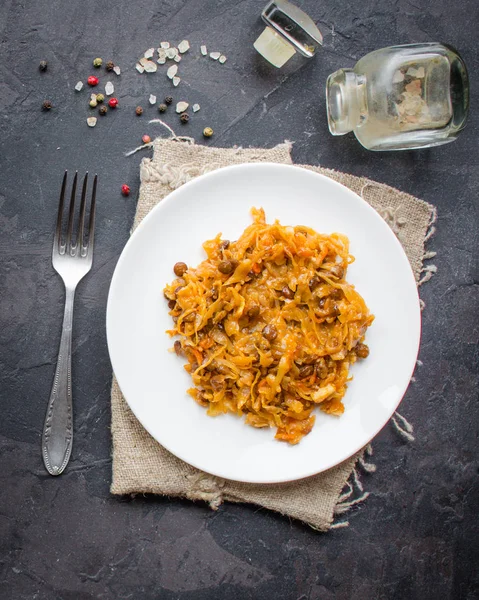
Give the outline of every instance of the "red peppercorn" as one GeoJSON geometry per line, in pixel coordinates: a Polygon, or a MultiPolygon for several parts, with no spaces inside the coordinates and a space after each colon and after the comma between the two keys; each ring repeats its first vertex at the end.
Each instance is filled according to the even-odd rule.
{"type": "Polygon", "coordinates": [[[151,137],[148,135],[146,134],[142,136],[142,140],[144,144],[150,143],[151,141],[151,137]]]}
{"type": "Polygon", "coordinates": [[[121,188],[121,191],[124,196],[128,196],[130,193],[130,187],[128,185],[124,184],[123,184],[121,188]]]}
{"type": "Polygon", "coordinates": [[[116,108],[118,104],[118,100],[114,97],[109,99],[108,103],[111,108],[116,108]]]}
{"type": "Polygon", "coordinates": [[[93,86],[94,86],[98,85],[99,81],[99,78],[95,76],[89,76],[87,81],[88,85],[93,86]]]}

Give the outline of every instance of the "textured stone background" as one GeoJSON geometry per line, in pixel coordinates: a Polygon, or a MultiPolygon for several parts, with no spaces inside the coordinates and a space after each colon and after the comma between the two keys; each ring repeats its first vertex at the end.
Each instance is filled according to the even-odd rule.
{"type": "MultiPolygon", "coordinates": [[[[472,599],[478,597],[478,349],[479,326],[478,211],[479,178],[477,0],[367,0],[360,2],[302,0],[301,4],[322,28],[326,42],[319,56],[298,72],[271,72],[250,47],[261,26],[258,17],[264,1],[160,0],[60,2],[5,0],[0,3],[0,359],[1,371],[0,468],[0,598],[4,600],[169,599],[190,600],[278,598],[289,600],[472,599]],[[171,90],[164,76],[140,76],[133,68],[136,56],[165,39],[179,41],[183,38],[223,50],[229,58],[225,66],[190,57],[181,66],[183,81],[173,95],[199,101],[203,108],[182,131],[198,137],[205,124],[215,127],[214,144],[270,146],[285,139],[294,140],[294,159],[371,177],[421,197],[439,207],[438,231],[428,247],[437,251],[438,274],[421,291],[425,304],[420,367],[400,409],[415,425],[417,442],[407,446],[388,425],[374,441],[377,474],[363,477],[371,498],[350,516],[351,527],[322,535],[289,520],[250,506],[224,506],[217,512],[187,502],[152,498],[123,499],[110,497],[109,393],[111,374],[105,336],[105,308],[110,278],[133,221],[140,155],[127,159],[122,154],[136,145],[143,133],[156,131],[132,112],[137,103],[145,105],[150,90],[161,97],[171,90]],[[350,66],[366,52],[391,44],[437,40],[451,43],[461,51],[472,77],[472,112],[467,131],[453,144],[430,151],[376,154],[362,149],[352,135],[336,139],[327,132],[323,85],[328,74],[339,67],[350,66]],[[100,179],[96,255],[93,270],[80,286],[76,305],[73,353],[75,417],[75,446],[67,473],[57,480],[45,474],[40,455],[40,436],[58,348],[64,289],[50,262],[53,226],[63,169],[98,171],[100,179]],[[86,93],[74,94],[73,85],[90,74],[94,56],[112,59],[124,69],[121,78],[113,76],[121,106],[92,129],[86,128],[86,93]],[[48,96],[56,107],[49,113],[40,112],[41,102],[48,96]],[[49,60],[49,70],[41,75],[36,68],[40,59],[49,60]],[[124,181],[133,189],[128,199],[118,193],[124,181]]],[[[175,126],[178,118],[170,113],[166,119],[175,126]]]]}

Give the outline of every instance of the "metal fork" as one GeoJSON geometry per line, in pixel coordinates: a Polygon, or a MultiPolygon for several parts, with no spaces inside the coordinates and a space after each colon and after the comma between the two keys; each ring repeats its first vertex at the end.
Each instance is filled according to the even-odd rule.
{"type": "Polygon", "coordinates": [[[71,191],[66,236],[62,236],[62,226],[67,180],[67,171],[65,171],[61,190],[52,256],[52,265],[63,280],[66,292],[63,325],[55,375],[47,410],[42,437],[42,454],[46,469],[52,475],[60,475],[68,463],[71,453],[73,436],[72,409],[71,359],[73,312],[74,297],[77,284],[91,270],[93,254],[97,174],[94,178],[89,213],[88,239],[86,243],[85,221],[88,172],[83,179],[78,230],[74,236],[75,204],[78,174],[75,173],[71,191]]]}

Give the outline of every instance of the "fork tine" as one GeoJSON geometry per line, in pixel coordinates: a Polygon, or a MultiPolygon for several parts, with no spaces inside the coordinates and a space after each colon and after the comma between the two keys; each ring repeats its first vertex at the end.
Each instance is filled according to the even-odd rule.
{"type": "Polygon", "coordinates": [[[79,229],[78,236],[76,242],[76,246],[80,247],[80,254],[84,245],[83,241],[84,233],[84,220],[86,209],[86,196],[88,177],[88,172],[86,172],[83,182],[81,199],[79,221],[79,229]]]}
{"type": "Polygon", "coordinates": [[[96,201],[97,181],[98,177],[96,173],[93,182],[92,196],[90,210],[89,228],[88,243],[87,249],[90,256],[93,251],[94,239],[95,214],[96,201]]]}
{"type": "Polygon", "coordinates": [[[78,172],[75,172],[74,180],[73,181],[70,202],[68,222],[68,226],[66,242],[67,250],[68,251],[72,250],[71,242],[73,229],[74,213],[75,201],[77,182],[78,176],[78,172]]]}
{"type": "Polygon", "coordinates": [[[64,202],[66,185],[67,181],[67,171],[65,171],[62,184],[60,197],[58,211],[56,227],[53,246],[54,250],[60,252],[61,246],[61,236],[62,222],[64,202]]]}

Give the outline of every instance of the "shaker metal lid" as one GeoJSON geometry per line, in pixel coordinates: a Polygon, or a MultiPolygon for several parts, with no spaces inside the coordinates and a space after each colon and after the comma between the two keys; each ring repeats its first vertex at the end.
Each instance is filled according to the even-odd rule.
{"type": "Polygon", "coordinates": [[[264,21],[284,38],[290,42],[299,53],[310,59],[315,53],[319,46],[323,44],[323,37],[320,31],[314,22],[306,13],[296,6],[286,0],[273,0],[266,5],[261,14],[264,21]]]}

